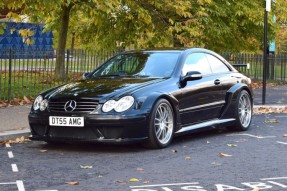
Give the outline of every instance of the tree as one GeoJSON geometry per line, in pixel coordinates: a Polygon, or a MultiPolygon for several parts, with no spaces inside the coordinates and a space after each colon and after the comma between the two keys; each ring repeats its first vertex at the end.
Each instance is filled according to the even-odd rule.
{"type": "Polygon", "coordinates": [[[275,24],[276,30],[275,34],[275,38],[273,39],[276,43],[277,50],[276,51],[280,53],[287,53],[287,12],[286,14],[287,1],[278,0],[275,2],[273,2],[271,16],[270,16],[275,24]]]}
{"type": "MultiPolygon", "coordinates": [[[[160,0],[156,1],[152,0],[126,0],[122,2],[121,8],[111,14],[102,14],[98,17],[92,18],[85,22],[89,23],[84,27],[85,35],[83,39],[86,44],[95,44],[95,42],[104,48],[116,46],[114,42],[120,42],[127,47],[132,44],[136,47],[141,48],[163,46],[194,46],[205,47],[217,51],[244,52],[256,52],[262,50],[263,34],[264,2],[260,0],[253,1],[245,0],[238,1],[234,0],[180,0],[176,1],[168,0],[160,0]]],[[[287,3],[283,0],[277,0],[272,9],[275,12],[286,18],[286,6],[278,6],[287,3]]],[[[269,17],[269,39],[273,39],[277,28],[277,24],[272,22],[272,17],[269,17]]]]}
{"type": "Polygon", "coordinates": [[[104,12],[107,14],[109,14],[113,8],[119,6],[119,0],[104,1],[90,0],[4,0],[4,2],[1,2],[0,7],[7,6],[11,13],[10,15],[15,17],[20,14],[29,16],[31,22],[40,23],[45,24],[46,29],[49,30],[58,31],[57,50],[56,66],[55,71],[55,76],[56,80],[63,80],[66,78],[65,73],[65,68],[64,64],[65,56],[65,51],[70,20],[71,15],[75,14],[79,11],[81,12],[83,17],[92,17],[97,16],[99,12],[104,12]],[[12,12],[18,9],[21,8],[21,13],[17,14],[12,12]]]}
{"type": "MultiPolygon", "coordinates": [[[[203,47],[215,50],[220,52],[227,51],[233,52],[250,51],[255,52],[262,49],[263,35],[263,20],[264,8],[262,0],[256,0],[254,1],[246,0],[173,0],[64,0],[4,0],[4,3],[0,1],[0,8],[6,6],[11,10],[21,9],[21,14],[27,14],[32,22],[44,23],[47,30],[53,30],[57,35],[57,48],[56,79],[64,80],[65,76],[64,58],[67,39],[68,34],[74,33],[86,48],[101,49],[114,49],[132,46],[136,48],[147,48],[169,46],[177,47],[181,46],[190,47],[203,47]]],[[[285,0],[275,0],[273,11],[278,16],[279,21],[286,21],[286,14],[287,12],[285,0]]],[[[280,28],[277,22],[275,24],[270,16],[269,21],[270,26],[269,29],[270,39],[275,38],[275,34],[280,28]]]]}

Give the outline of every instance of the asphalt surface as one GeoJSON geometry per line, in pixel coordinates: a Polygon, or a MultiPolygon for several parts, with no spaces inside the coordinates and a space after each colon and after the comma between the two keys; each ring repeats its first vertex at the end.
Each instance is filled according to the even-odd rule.
{"type": "MultiPolygon", "coordinates": [[[[0,108],[0,121],[1,119],[0,128],[0,142],[6,141],[12,139],[23,136],[28,136],[30,131],[29,130],[28,118],[27,118],[31,105],[24,105],[22,106],[15,106],[4,108],[0,108]]],[[[283,86],[268,87],[266,93],[266,106],[270,105],[274,107],[281,106],[287,106],[287,85],[281,85],[283,86]]],[[[254,89],[254,105],[260,107],[262,103],[262,88],[254,89]]]]}
{"type": "Polygon", "coordinates": [[[223,130],[213,130],[190,134],[186,136],[176,138],[168,148],[159,150],[147,150],[138,145],[125,145],[121,146],[84,144],[78,145],[65,144],[61,145],[51,145],[41,142],[25,142],[20,144],[0,145],[0,191],[23,191],[18,188],[30,191],[39,190],[68,191],[159,191],[192,190],[201,191],[252,190],[257,188],[261,190],[280,191],[287,190],[287,164],[286,160],[287,152],[287,114],[276,114],[266,115],[262,114],[254,116],[251,127],[247,132],[231,132],[223,130]],[[12,172],[11,164],[17,165],[17,172],[12,172]],[[9,152],[13,152],[13,158],[10,157],[9,152]]]}
{"type": "MultiPolygon", "coordinates": [[[[283,86],[267,87],[266,90],[266,104],[269,105],[287,105],[287,85],[281,85],[283,86]]],[[[254,90],[254,104],[257,105],[261,105],[262,103],[262,88],[259,88],[254,90]]]]}

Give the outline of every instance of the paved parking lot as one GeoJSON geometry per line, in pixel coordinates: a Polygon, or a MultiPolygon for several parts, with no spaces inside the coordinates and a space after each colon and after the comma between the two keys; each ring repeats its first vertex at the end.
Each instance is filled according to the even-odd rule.
{"type": "Polygon", "coordinates": [[[0,146],[1,163],[0,168],[0,191],[9,191],[71,191],[79,190],[92,191],[114,190],[141,191],[169,191],[182,190],[211,191],[240,190],[267,190],[278,191],[287,190],[287,165],[286,161],[287,151],[287,114],[281,114],[263,115],[255,115],[250,131],[244,132],[230,132],[223,130],[211,130],[176,138],[170,147],[160,150],[147,150],[138,145],[125,145],[121,146],[107,145],[93,145],[89,144],[79,145],[51,145],[41,142],[26,142],[18,144],[8,144],[0,146]]]}

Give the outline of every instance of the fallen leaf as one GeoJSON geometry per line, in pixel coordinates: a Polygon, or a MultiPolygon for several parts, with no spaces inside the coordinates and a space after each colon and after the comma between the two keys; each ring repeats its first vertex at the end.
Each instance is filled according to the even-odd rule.
{"type": "Polygon", "coordinates": [[[237,147],[237,145],[235,144],[227,144],[227,146],[232,147],[237,147]]]}
{"type": "Polygon", "coordinates": [[[23,136],[19,138],[17,138],[14,140],[10,140],[2,142],[0,143],[2,144],[9,143],[10,144],[14,144],[26,142],[30,142],[31,140],[26,138],[23,136]]]}
{"type": "Polygon", "coordinates": [[[0,105],[0,109],[2,107],[7,107],[7,103],[1,103],[0,105]]]}
{"type": "Polygon", "coordinates": [[[173,153],[177,153],[178,151],[176,149],[172,149],[172,151],[173,153]]]}
{"type": "Polygon", "coordinates": [[[287,137],[287,134],[284,134],[283,137],[287,137]]]}
{"type": "Polygon", "coordinates": [[[261,190],[257,187],[256,187],[251,191],[259,191],[261,190]]]}
{"type": "Polygon", "coordinates": [[[80,165],[80,168],[85,169],[89,169],[93,168],[93,166],[85,165],[84,166],[80,165]]]}
{"type": "Polygon", "coordinates": [[[65,184],[74,185],[79,185],[79,182],[77,181],[73,181],[75,182],[65,182],[65,184]]]}
{"type": "Polygon", "coordinates": [[[257,107],[253,109],[253,113],[256,114],[262,114],[277,113],[287,113],[287,107],[278,107],[280,106],[276,107],[267,106],[263,106],[261,107],[257,107]]]}
{"type": "Polygon", "coordinates": [[[143,184],[149,184],[150,181],[146,180],[147,181],[143,181],[143,184]]]}
{"type": "Polygon", "coordinates": [[[43,152],[41,153],[46,152],[47,152],[47,150],[40,150],[40,152],[43,152]]]}
{"type": "Polygon", "coordinates": [[[186,160],[190,160],[192,158],[190,156],[186,156],[185,159],[186,160]]]}
{"type": "Polygon", "coordinates": [[[138,168],[135,170],[142,172],[145,170],[142,168],[138,168]]]}
{"type": "Polygon", "coordinates": [[[220,153],[219,156],[224,157],[231,157],[232,155],[227,154],[223,153],[220,153]]]}
{"type": "Polygon", "coordinates": [[[139,179],[135,178],[132,178],[128,181],[131,182],[139,182],[139,179]]]}
{"type": "Polygon", "coordinates": [[[10,102],[12,105],[16,105],[20,103],[18,102],[21,102],[21,99],[17,98],[15,98],[10,102]]]}
{"type": "Polygon", "coordinates": [[[116,180],[116,183],[121,184],[126,184],[126,182],[122,180],[116,180]]]}
{"type": "Polygon", "coordinates": [[[269,119],[264,121],[266,122],[264,123],[279,123],[279,120],[275,119],[269,119]]]}
{"type": "Polygon", "coordinates": [[[209,140],[208,142],[207,140],[207,144],[210,144],[209,140]]]}
{"type": "Polygon", "coordinates": [[[28,99],[25,95],[23,98],[26,103],[28,104],[32,103],[30,99],[28,99]]]}

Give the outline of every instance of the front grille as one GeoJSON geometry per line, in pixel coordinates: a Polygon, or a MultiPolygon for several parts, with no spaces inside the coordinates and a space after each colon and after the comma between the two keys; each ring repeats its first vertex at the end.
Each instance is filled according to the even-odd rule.
{"type": "MultiPolygon", "coordinates": [[[[94,111],[98,105],[99,104],[97,100],[83,99],[79,100],[73,100],[76,101],[76,108],[71,112],[68,113],[88,113],[94,111]]],[[[66,111],[65,110],[65,105],[69,100],[50,100],[49,103],[49,111],[52,112],[68,112],[66,111]]]]}

